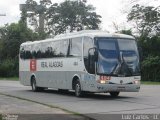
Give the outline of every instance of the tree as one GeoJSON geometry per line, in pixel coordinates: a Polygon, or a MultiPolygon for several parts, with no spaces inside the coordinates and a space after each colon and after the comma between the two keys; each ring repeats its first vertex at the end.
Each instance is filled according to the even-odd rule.
{"type": "Polygon", "coordinates": [[[121,30],[120,33],[128,35],[133,35],[131,29],[127,30],[121,30]]]}
{"type": "MultiPolygon", "coordinates": [[[[66,0],[58,5],[57,3],[53,4],[49,1],[51,0],[41,0],[39,4],[45,8],[45,11],[43,11],[45,14],[45,31],[49,34],[55,35],[67,32],[78,31],[86,29],[99,29],[99,25],[101,22],[100,17],[101,19],[101,16],[96,14],[95,9],[92,5],[86,5],[86,1],[76,0],[74,1],[66,0]]],[[[29,15],[31,25],[37,26],[38,25],[37,18],[38,13],[36,11],[29,15]]],[[[38,5],[35,1],[31,0],[27,0],[26,4],[38,5]]]]}
{"type": "Polygon", "coordinates": [[[34,39],[39,39],[39,37],[37,33],[33,33],[33,31],[25,26],[21,20],[19,23],[13,23],[9,25],[5,25],[5,26],[0,28],[0,75],[1,77],[5,77],[18,76],[18,57],[20,45],[22,42],[31,41],[36,40],[34,39]]]}
{"type": "Polygon", "coordinates": [[[16,59],[14,58],[18,57],[19,50],[20,44],[26,41],[32,41],[36,39],[38,39],[38,35],[39,34],[33,33],[33,31],[28,28],[24,27],[24,24],[20,22],[18,23],[13,23],[9,25],[3,26],[5,27],[0,28],[0,59],[3,60],[8,58],[12,59],[16,59]]]}
{"type": "Polygon", "coordinates": [[[128,15],[128,21],[132,21],[136,23],[137,29],[139,32],[141,37],[145,37],[154,35],[155,34],[160,34],[160,6],[155,8],[155,7],[150,6],[144,7],[146,6],[141,6],[138,4],[137,4],[133,6],[131,11],[128,15]]]}
{"type": "Polygon", "coordinates": [[[142,76],[142,80],[146,80],[151,81],[149,80],[155,81],[159,81],[160,79],[160,73],[159,75],[160,67],[160,46],[159,48],[160,44],[160,6],[158,7],[146,6],[141,6],[137,4],[133,6],[131,11],[128,15],[128,21],[131,21],[136,23],[137,29],[139,32],[139,36],[140,34],[138,41],[139,46],[141,46],[143,53],[143,58],[142,56],[143,61],[141,62],[142,76]]]}
{"type": "Polygon", "coordinates": [[[55,5],[50,8],[47,13],[48,20],[48,24],[50,29],[50,31],[55,31],[55,34],[58,34],[63,33],[68,31],[71,32],[75,30],[78,31],[86,29],[99,29],[99,25],[101,22],[102,21],[98,18],[101,18],[101,16],[96,14],[94,11],[96,9],[91,5],[86,6],[85,2],[79,1],[74,1],[66,0],[66,1],[62,3],[59,5],[55,6],[55,5]]]}

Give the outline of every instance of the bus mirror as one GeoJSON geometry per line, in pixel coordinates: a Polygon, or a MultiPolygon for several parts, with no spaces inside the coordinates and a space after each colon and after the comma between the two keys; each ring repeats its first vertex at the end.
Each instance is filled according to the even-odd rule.
{"type": "Polygon", "coordinates": [[[88,56],[89,54],[88,58],[93,61],[96,62],[98,61],[98,55],[97,48],[95,47],[91,48],[88,50],[88,56]]]}
{"type": "Polygon", "coordinates": [[[97,48],[95,48],[94,57],[95,62],[99,61],[98,60],[98,53],[97,48]]]}
{"type": "Polygon", "coordinates": [[[94,48],[90,48],[88,51],[88,72],[91,74],[95,74],[96,73],[95,68],[96,67],[95,64],[96,66],[95,61],[96,63],[98,59],[98,55],[97,48],[93,47],[94,48]]]}

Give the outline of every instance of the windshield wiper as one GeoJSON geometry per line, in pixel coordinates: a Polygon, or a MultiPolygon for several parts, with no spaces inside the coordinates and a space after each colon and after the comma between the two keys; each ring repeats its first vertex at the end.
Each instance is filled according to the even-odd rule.
{"type": "MultiPolygon", "coordinates": [[[[117,66],[120,64],[118,62],[114,67],[112,71],[110,73],[111,75],[118,75],[114,72],[117,70],[117,66]],[[114,73],[115,73],[116,74],[114,74],[114,73]]],[[[118,66],[118,68],[119,68],[119,67],[118,66]]]]}
{"type": "MultiPolygon", "coordinates": [[[[132,76],[133,75],[131,70],[130,69],[128,65],[124,59],[123,53],[121,51],[120,53],[120,58],[119,62],[115,65],[113,69],[110,73],[110,75],[120,76],[122,76],[120,75],[125,76],[122,74],[127,73],[125,69],[126,67],[127,69],[128,70],[130,75],[132,76]],[[124,68],[124,72],[123,70],[124,68]]],[[[128,76],[128,74],[124,75],[127,76],[128,76]]]]}

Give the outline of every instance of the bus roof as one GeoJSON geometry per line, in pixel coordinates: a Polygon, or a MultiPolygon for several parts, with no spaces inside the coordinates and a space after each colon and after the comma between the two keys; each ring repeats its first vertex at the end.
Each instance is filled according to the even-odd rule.
{"type": "Polygon", "coordinates": [[[25,45],[38,43],[43,42],[55,41],[60,40],[73,38],[86,36],[89,37],[93,38],[96,37],[108,37],[119,38],[123,38],[134,39],[134,37],[129,35],[114,33],[110,33],[106,31],[96,30],[84,30],[77,32],[69,33],[58,35],[53,38],[45,39],[46,40],[35,41],[31,42],[33,41],[28,41],[24,43],[20,44],[23,45],[25,45]]]}

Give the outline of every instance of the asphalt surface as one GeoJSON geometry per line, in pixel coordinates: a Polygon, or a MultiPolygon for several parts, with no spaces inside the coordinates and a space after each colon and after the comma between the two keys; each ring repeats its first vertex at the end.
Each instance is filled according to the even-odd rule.
{"type": "Polygon", "coordinates": [[[40,104],[33,102],[16,98],[4,95],[0,95],[0,113],[2,116],[2,118],[0,116],[0,120],[3,119],[1,120],[53,120],[51,119],[58,120],[77,120],[86,120],[85,117],[74,115],[60,109],[56,108],[54,108],[40,104]]]}
{"type": "Polygon", "coordinates": [[[61,93],[55,90],[47,90],[43,92],[33,92],[31,91],[31,87],[27,87],[22,85],[17,81],[4,81],[0,80],[0,93],[1,93],[18,97],[23,98],[42,103],[49,105],[56,106],[62,108],[88,116],[95,119],[106,119],[106,115],[110,115],[115,114],[121,115],[121,118],[118,119],[122,119],[122,114],[158,114],[158,120],[160,120],[160,90],[160,85],[141,85],[141,89],[140,92],[126,92],[120,93],[120,96],[116,98],[112,98],[109,94],[105,93],[106,94],[88,94],[83,97],[84,98],[79,98],[75,97],[73,92],[63,93],[61,93]]]}

